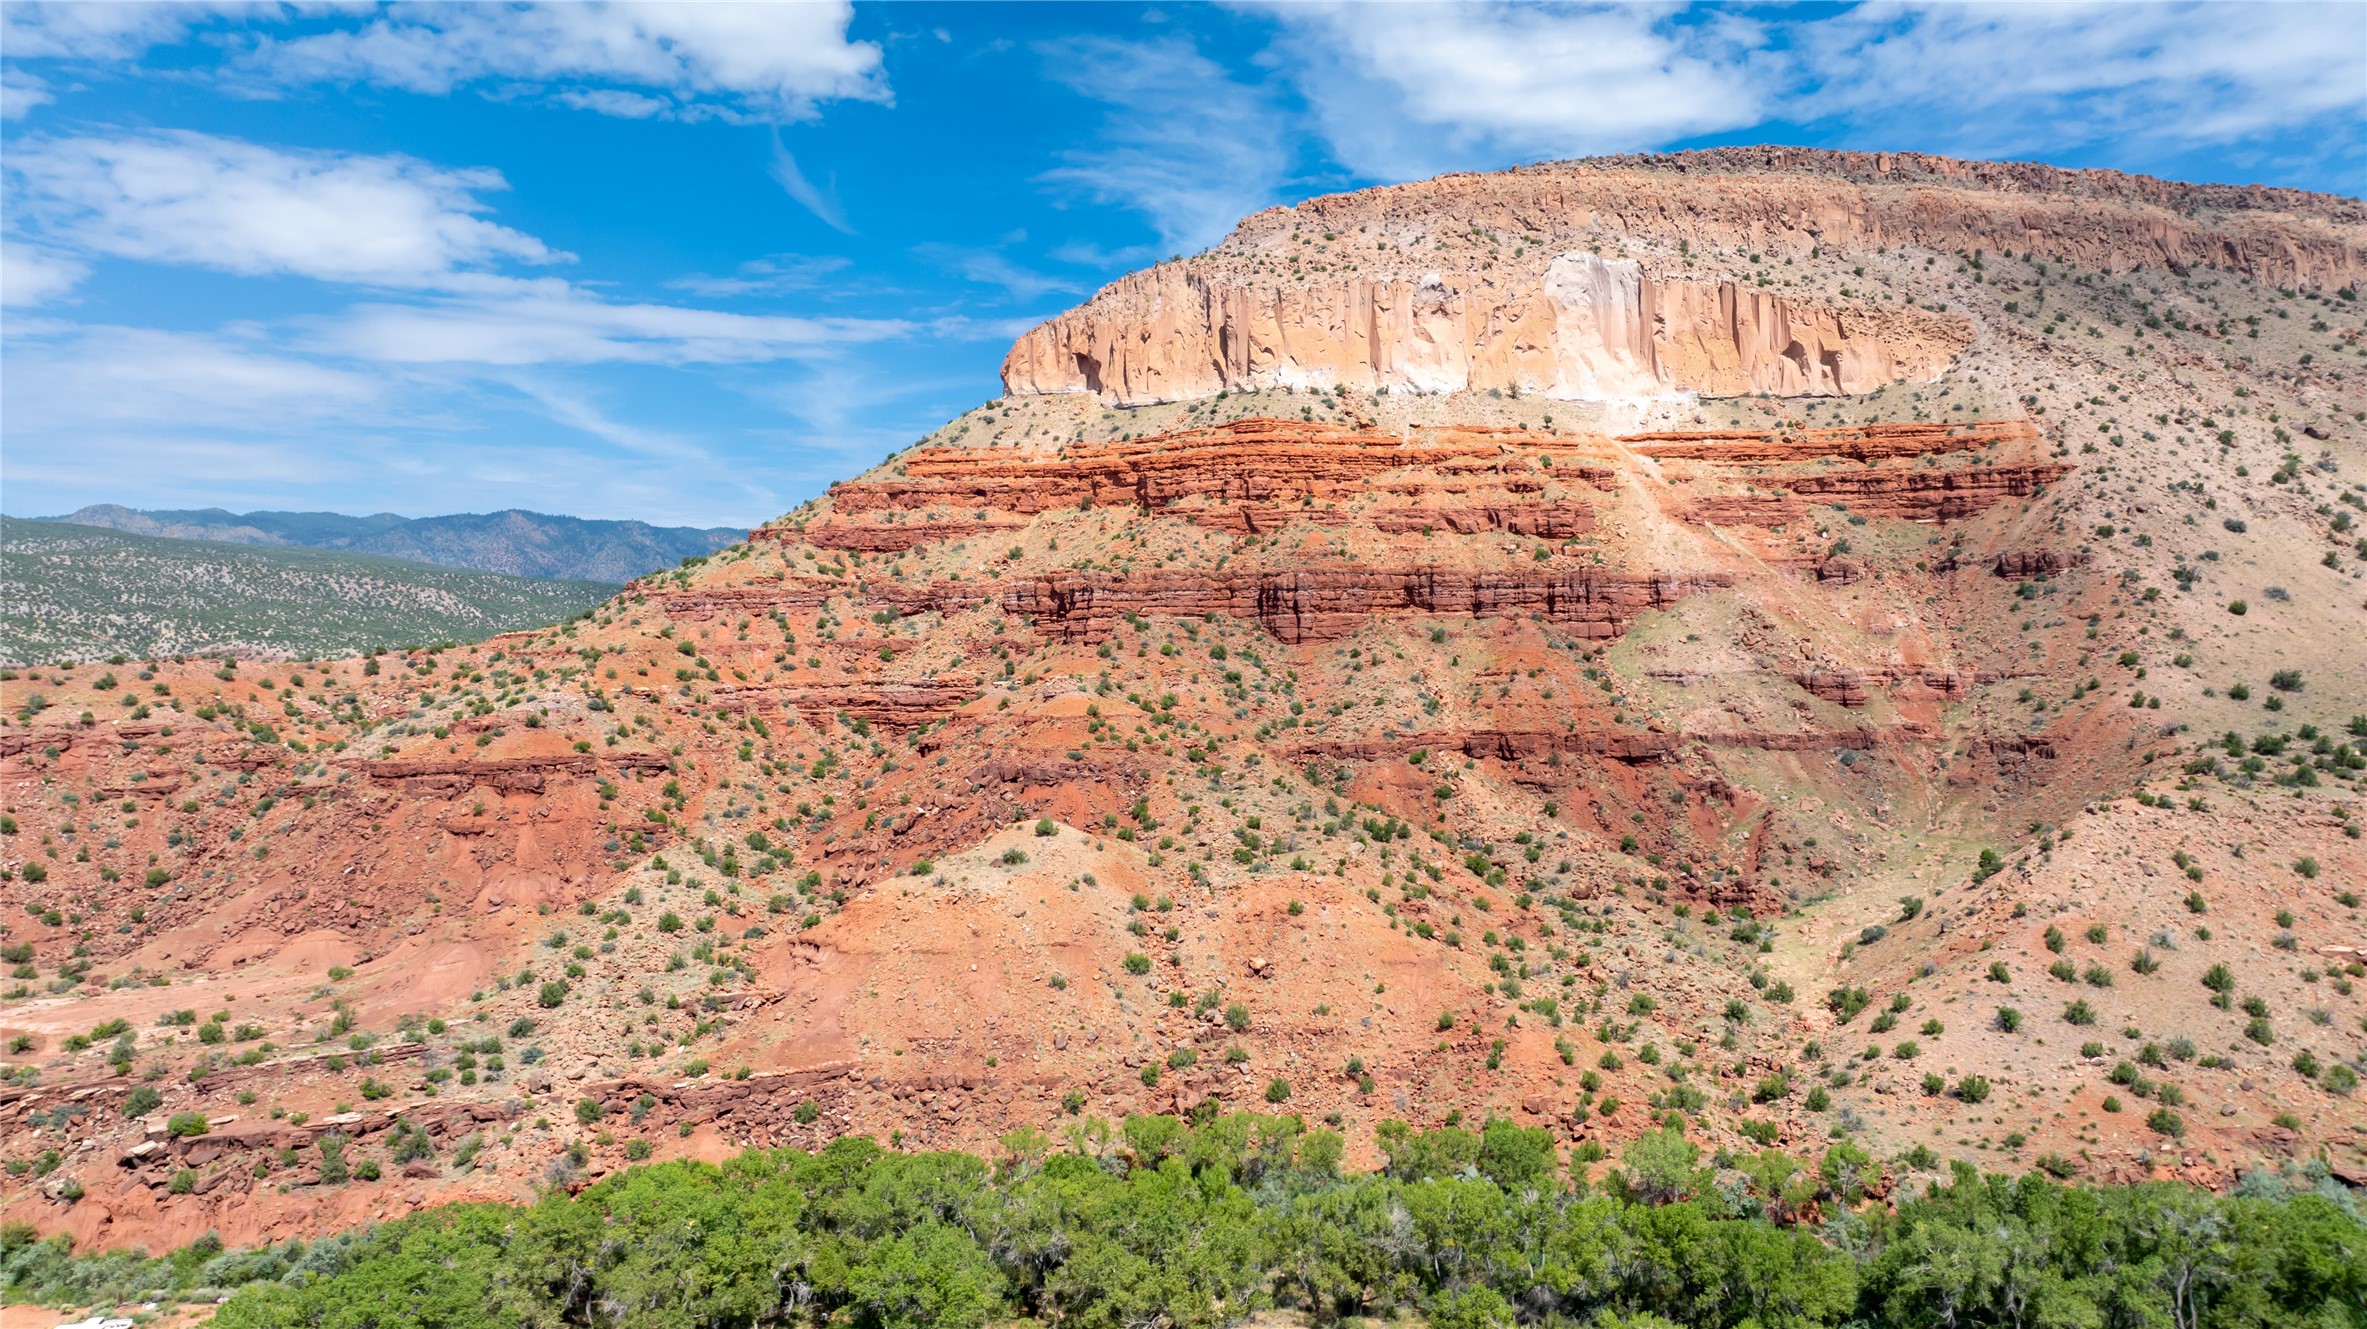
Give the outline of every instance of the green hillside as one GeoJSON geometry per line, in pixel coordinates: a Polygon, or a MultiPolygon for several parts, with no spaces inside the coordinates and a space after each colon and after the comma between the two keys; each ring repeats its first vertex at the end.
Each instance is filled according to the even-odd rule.
{"type": "Polygon", "coordinates": [[[259,547],[134,535],[92,527],[0,517],[0,660],[18,664],[99,657],[219,653],[294,657],[348,653],[374,646],[480,638],[558,621],[602,601],[618,588],[605,582],[544,580],[461,570],[345,551],[259,547]]]}
{"type": "Polygon", "coordinates": [[[360,517],[324,512],[257,511],[237,515],[221,509],[139,511],[113,504],[98,504],[49,520],[157,537],[271,547],[296,546],[349,551],[465,569],[539,578],[622,582],[695,556],[705,557],[746,537],[746,530],[734,528],[655,527],[640,521],[594,520],[511,509],[487,514],[456,514],[414,519],[386,513],[360,517]]]}

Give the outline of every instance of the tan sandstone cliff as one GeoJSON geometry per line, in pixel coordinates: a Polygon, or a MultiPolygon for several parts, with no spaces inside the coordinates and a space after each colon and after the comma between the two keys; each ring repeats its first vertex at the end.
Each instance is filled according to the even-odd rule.
{"type": "Polygon", "coordinates": [[[1002,368],[1006,391],[1024,395],[1087,393],[1127,406],[1273,387],[1441,392],[1509,390],[1575,400],[1695,394],[1847,395],[1938,375],[1973,336],[1965,319],[1861,290],[1789,291],[1776,263],[1913,246],[1951,255],[2023,251],[2094,271],[2214,265],[2266,282],[2327,287],[2355,282],[2367,261],[2345,220],[2350,201],[2289,191],[2175,185],[2128,176],[1919,157],[1756,149],[1571,163],[1330,196],[1253,215],[1210,252],[1131,275],[1019,339],[1002,368]],[[1605,239],[1638,257],[1605,257],[1605,239]]]}

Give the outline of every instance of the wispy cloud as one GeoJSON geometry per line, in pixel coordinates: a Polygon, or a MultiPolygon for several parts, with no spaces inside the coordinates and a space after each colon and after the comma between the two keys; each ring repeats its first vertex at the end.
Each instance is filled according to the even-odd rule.
{"type": "Polygon", "coordinates": [[[1019,265],[997,249],[930,242],[915,247],[913,252],[919,257],[972,283],[999,287],[1014,299],[1029,301],[1054,293],[1076,293],[1082,289],[1081,284],[1071,279],[1035,271],[1019,265]]]}
{"type": "Polygon", "coordinates": [[[642,456],[680,463],[705,463],[713,460],[710,454],[682,436],[620,420],[594,402],[590,395],[560,382],[538,375],[518,374],[506,376],[503,381],[538,404],[553,421],[642,456]]]}
{"type": "Polygon", "coordinates": [[[1061,244],[1049,251],[1051,257],[1059,262],[1098,269],[1127,268],[1152,261],[1159,257],[1159,251],[1150,246],[1129,246],[1107,247],[1096,243],[1078,241],[1061,244]]]}
{"type": "Polygon", "coordinates": [[[0,68],[0,121],[21,119],[39,106],[52,102],[54,98],[45,80],[34,74],[12,67],[0,68]]]}
{"type": "Polygon", "coordinates": [[[0,304],[12,307],[30,307],[49,302],[67,293],[88,273],[88,266],[80,261],[34,246],[12,241],[0,241],[0,304]]]}
{"type": "Polygon", "coordinates": [[[667,281],[667,287],[710,297],[730,297],[752,295],[778,295],[813,289],[849,267],[852,261],[842,256],[811,256],[783,252],[741,264],[730,277],[693,274],[667,281]]]}
{"type": "Polygon", "coordinates": [[[542,289],[508,294],[407,303],[363,303],[334,316],[311,321],[301,345],[318,352],[384,363],[505,366],[608,363],[683,364],[745,363],[822,356],[835,348],[907,336],[913,326],[902,321],[751,315],[659,304],[610,302],[570,290],[542,289]]]}
{"type": "Polygon", "coordinates": [[[1833,9],[1726,9],[1683,5],[1261,4],[1277,35],[1261,59],[1304,97],[1309,127],[1333,158],[1363,179],[1392,181],[1544,158],[1639,150],[1769,122],[1853,128],[1877,144],[1977,155],[2058,156],[2088,144],[2116,144],[2123,157],[2323,127],[2338,140],[2356,143],[2367,100],[2357,52],[2367,48],[2367,7],[2352,3],[1902,3],[1877,0],[1833,9]]]}
{"type": "MultiPolygon", "coordinates": [[[[178,429],[227,428],[256,433],[289,433],[316,430],[326,423],[387,423],[388,383],[381,377],[216,334],[172,332],[134,327],[21,322],[12,327],[5,375],[11,432],[73,431],[98,427],[151,426],[178,429]]],[[[24,458],[11,457],[12,472],[24,458]]]]}
{"type": "MultiPolygon", "coordinates": [[[[587,515],[701,523],[768,518],[783,509],[782,484],[802,492],[895,445],[860,419],[837,417],[847,436],[812,438],[810,456],[718,459],[712,431],[642,423],[611,404],[613,377],[556,362],[539,366],[367,362],[273,345],[261,338],[68,323],[13,319],[0,384],[9,404],[7,472],[11,511],[63,511],[95,499],[154,506],[318,504],[351,508],[360,492],[370,508],[424,513],[515,505],[587,515]]],[[[760,379],[772,384],[864,375],[826,362],[789,377],[768,370],[760,379]]],[[[888,372],[880,385],[911,387],[903,377],[888,372]]],[[[803,403],[825,417],[833,410],[808,396],[803,403]]]]}
{"type": "Polygon", "coordinates": [[[1871,2],[1792,31],[1804,83],[1786,97],[1792,118],[1834,117],[1873,129],[1911,122],[1934,150],[2058,155],[2068,146],[2110,141],[2131,148],[2219,143],[2324,123],[2356,140],[2367,111],[2367,81],[2359,54],[2367,49],[2367,6],[2349,3],[2027,4],[1916,5],[1871,2]]]}
{"type": "Polygon", "coordinates": [[[675,109],[671,103],[663,99],[620,89],[568,89],[553,94],[553,99],[564,105],[624,119],[648,119],[667,115],[675,109]]]}
{"type": "Polygon", "coordinates": [[[1221,237],[1244,214],[1272,202],[1289,174],[1291,153],[1281,128],[1287,118],[1268,90],[1237,81],[1183,37],[1134,42],[1082,37],[1041,46],[1047,76],[1112,108],[1096,144],[1064,153],[1065,164],[1038,177],[1101,202],[1125,205],[1145,213],[1169,249],[1200,248],[1221,237]]]}
{"type": "Polygon", "coordinates": [[[829,226],[845,234],[855,234],[836,197],[835,184],[828,190],[818,187],[805,176],[776,129],[772,136],[767,173],[795,201],[829,226]]]}
{"type": "Polygon", "coordinates": [[[277,5],[247,4],[46,3],[14,2],[0,6],[0,45],[11,59],[123,60],[137,58],[153,46],[180,41],[192,25],[222,16],[277,11],[277,5]]]}

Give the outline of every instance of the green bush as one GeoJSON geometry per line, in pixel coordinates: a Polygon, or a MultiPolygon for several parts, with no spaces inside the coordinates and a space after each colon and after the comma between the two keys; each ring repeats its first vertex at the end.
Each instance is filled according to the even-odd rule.
{"type": "MultiPolygon", "coordinates": [[[[2011,1323],[2015,1283],[1979,1271],[2023,1269],[2045,1280],[2047,1324],[2171,1323],[2177,1296],[2193,1296],[2203,1326],[2336,1324],[2367,1294],[2358,1223],[2334,1202],[2308,1192],[2219,1195],[2169,1184],[2086,1188],[1958,1171],[1927,1186],[1903,1174],[1940,1168],[1937,1152],[1918,1145],[1888,1170],[1847,1142],[1803,1162],[1774,1151],[1720,1156],[1716,1172],[1681,1131],[1656,1129],[1629,1143],[1602,1185],[1572,1178],[1549,1132],[1493,1119],[1477,1130],[1380,1125],[1381,1173],[1341,1173],[1341,1138],[1288,1115],[1083,1122],[1072,1154],[1040,1141],[1000,1167],[962,1153],[892,1152],[865,1138],[841,1138],[820,1151],[753,1151],[723,1165],[684,1161],[636,1166],[529,1206],[459,1203],[317,1242],[229,1253],[210,1237],[164,1258],[72,1253],[71,1241],[0,1227],[0,1293],[9,1301],[83,1306],[238,1289],[214,1314],[218,1329],[648,1323],[876,1329],[1028,1323],[1214,1329],[1271,1306],[1325,1325],[1351,1316],[1443,1328],[1532,1322],[1640,1329],[2011,1323]]],[[[322,1181],[345,1181],[342,1138],[322,1140],[322,1181]]],[[[2038,1164],[2067,1178],[2078,1164],[2051,1153],[2038,1164]]],[[[1571,1163],[1604,1156],[1589,1142],[1571,1163]]]]}

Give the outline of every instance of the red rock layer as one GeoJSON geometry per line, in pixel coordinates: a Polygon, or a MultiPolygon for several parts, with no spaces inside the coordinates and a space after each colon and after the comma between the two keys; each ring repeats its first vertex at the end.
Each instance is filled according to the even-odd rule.
{"type": "Polygon", "coordinates": [[[712,695],[718,705],[736,712],[769,712],[782,717],[793,711],[810,727],[826,730],[834,717],[841,714],[902,730],[937,721],[980,695],[978,679],[969,675],[943,674],[931,679],[899,682],[857,680],[768,686],[718,687],[712,695]]]}
{"type": "Polygon", "coordinates": [[[905,459],[902,475],[841,485],[831,492],[832,508],[838,515],[942,506],[1029,514],[1091,506],[1129,506],[1150,512],[1194,496],[1242,502],[1288,503],[1332,497],[1350,483],[1402,467],[1452,471],[1455,461],[1493,462],[1502,450],[1495,442],[1475,439],[1420,443],[1345,427],[1258,419],[1120,443],[1071,446],[1058,456],[1029,456],[1006,450],[922,449],[905,459]]]}
{"type": "Polygon", "coordinates": [[[1950,521],[1974,515],[2008,498],[2028,498],[2073,469],[2053,462],[1940,470],[1890,470],[1756,478],[1755,483],[1779,486],[1820,501],[1846,503],[1854,515],[1889,517],[1921,522],[1950,521]]]}
{"type": "MultiPolygon", "coordinates": [[[[1556,453],[1567,439],[1524,432],[1465,429],[1425,430],[1412,441],[1352,426],[1258,419],[1112,444],[1071,447],[1051,456],[999,450],[924,449],[905,459],[901,474],[837,486],[822,519],[756,531],[756,540],[878,552],[1012,531],[1046,512],[1108,506],[1174,512],[1208,528],[1258,535],[1300,522],[1323,526],[1363,524],[1381,531],[1501,532],[1544,539],[1571,539],[1594,530],[1594,514],[1583,502],[1544,497],[1552,483],[1580,480],[1607,491],[1617,488],[1618,467],[1556,453]],[[1352,512],[1332,506],[1375,491],[1404,495],[1410,502],[1352,512]]],[[[1912,423],[1768,433],[1761,431],[1657,432],[1616,440],[1639,455],[1747,466],[1841,457],[1866,462],[2035,445],[2042,437],[2027,419],[1954,424],[1912,423]]],[[[2024,497],[2069,468],[2033,466],[1798,475],[1750,473],[1748,483],[1868,505],[1867,512],[1933,522],[1974,514],[2004,497],[2024,497]]],[[[1689,519],[1719,524],[1781,524],[1801,515],[1801,502],[1783,496],[1707,495],[1692,504],[1689,519]]],[[[794,592],[779,605],[809,607],[794,592]]]]}
{"type": "Polygon", "coordinates": [[[1730,573],[1637,576],[1590,571],[1476,572],[1437,568],[1391,570],[1344,568],[1279,572],[1208,573],[1162,572],[1126,577],[1083,574],[1048,574],[1015,584],[1003,595],[1006,610],[1031,617],[1036,630],[1062,640],[1097,640],[1111,634],[1128,615],[1195,616],[1218,614],[1259,622],[1278,639],[1292,643],[1345,637],[1374,614],[1420,613],[1478,617],[1537,616],[1581,637],[1616,637],[1639,612],[1665,607],[1683,596],[1733,584],[1730,573]]]}
{"type": "Polygon", "coordinates": [[[1880,469],[1800,475],[1749,475],[1746,483],[1792,491],[1787,495],[1738,494],[1701,496],[1686,504],[1684,514],[1688,521],[1709,524],[1775,526],[1798,519],[1807,511],[1806,499],[1846,507],[1853,515],[1893,518],[1928,523],[1959,520],[1979,513],[2005,500],[2031,497],[2073,469],[2057,463],[2022,463],[1940,470],[1880,469]]]}
{"type": "Polygon", "coordinates": [[[1658,432],[1624,436],[1620,441],[1639,455],[1663,459],[1692,459],[1725,462],[1772,462],[1842,457],[1864,462],[1975,450],[2002,444],[2036,444],[2042,437],[2030,420],[2016,419],[1951,424],[1918,422],[1790,431],[1778,435],[1759,431],[1658,432]]]}
{"type": "Polygon", "coordinates": [[[1304,741],[1286,748],[1294,758],[1322,757],[1338,760],[1367,760],[1399,758],[1415,750],[1452,751],[1474,759],[1513,761],[1552,756],[1556,754],[1601,757],[1631,763],[1658,761],[1673,755],[1684,740],[1682,735],[1647,731],[1483,729],[1449,733],[1431,732],[1408,734],[1402,737],[1304,741]]]}

